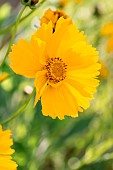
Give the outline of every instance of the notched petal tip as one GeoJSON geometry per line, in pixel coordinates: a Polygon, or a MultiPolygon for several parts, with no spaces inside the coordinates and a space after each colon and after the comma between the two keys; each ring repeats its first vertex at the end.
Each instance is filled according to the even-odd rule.
{"type": "Polygon", "coordinates": [[[62,17],[60,17],[57,22],[55,30],[55,32],[59,30],[62,26],[64,27],[65,25],[65,28],[69,28],[66,26],[72,25],[72,19],[70,18],[65,19],[62,17]]]}

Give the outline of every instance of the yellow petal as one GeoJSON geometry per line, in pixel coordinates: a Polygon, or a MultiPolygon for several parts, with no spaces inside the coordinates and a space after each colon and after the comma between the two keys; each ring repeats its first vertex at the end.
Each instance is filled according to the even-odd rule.
{"type": "Polygon", "coordinates": [[[43,71],[38,71],[36,75],[36,78],[34,83],[36,88],[36,95],[34,105],[35,106],[40,98],[40,97],[45,89],[47,85],[47,81],[46,72],[45,70],[43,71]]]}
{"type": "Polygon", "coordinates": [[[83,108],[86,109],[90,106],[90,104],[88,100],[88,97],[85,97],[82,95],[81,94],[79,91],[69,84],[67,83],[65,83],[67,88],[76,100],[77,104],[83,108]]]}
{"type": "Polygon", "coordinates": [[[91,47],[86,45],[84,46],[82,46],[83,43],[81,43],[79,43],[79,48],[80,46],[80,44],[81,44],[81,48],[85,47],[83,48],[87,49],[87,55],[85,50],[78,49],[76,45],[75,49],[70,49],[63,54],[62,56],[63,60],[67,65],[68,70],[84,68],[86,68],[94,64],[98,61],[98,57],[97,53],[98,54],[96,50],[95,49],[91,47]]]}
{"type": "Polygon", "coordinates": [[[35,33],[32,37],[34,39],[38,38],[45,42],[47,42],[50,38],[52,34],[53,30],[52,23],[51,21],[47,24],[43,23],[42,25],[35,33]]]}
{"type": "Polygon", "coordinates": [[[93,78],[94,76],[94,78],[100,74],[100,72],[98,71],[101,67],[102,66],[98,63],[95,64],[88,67],[75,69],[73,70],[69,70],[67,73],[67,77],[72,78],[70,77],[80,78],[84,78],[82,79],[86,78],[85,79],[89,78],[93,78]]]}
{"type": "MultiPolygon", "coordinates": [[[[69,19],[64,19],[61,17],[58,21],[56,27],[56,29],[54,33],[50,38],[50,39],[47,44],[47,50],[48,56],[52,58],[52,57],[60,57],[62,54],[60,54],[60,56],[59,55],[57,52],[61,42],[62,42],[62,41],[67,39],[68,42],[69,38],[68,40],[69,36],[67,34],[67,30],[68,32],[67,28],[66,30],[67,24],[68,26],[71,20],[69,19]],[[61,21],[63,22],[60,22],[61,21]]],[[[64,49],[65,51],[66,45],[65,47],[66,41],[64,45],[63,44],[62,53],[63,51],[64,49]]]]}
{"type": "Polygon", "coordinates": [[[57,31],[60,31],[60,33],[58,32],[56,32],[56,40],[59,41],[59,45],[58,48],[55,49],[56,53],[56,55],[62,58],[64,55],[68,50],[73,48],[74,44],[78,43],[82,41],[85,41],[86,37],[83,32],[79,32],[76,26],[77,25],[72,24],[68,24],[67,30],[65,25],[66,24],[60,26],[62,27],[57,31]]]}
{"type": "Polygon", "coordinates": [[[80,109],[78,105],[74,99],[73,101],[73,95],[72,97],[70,93],[68,93],[68,92],[66,88],[65,89],[65,84],[57,88],[55,88],[51,86],[47,86],[43,94],[42,95],[41,101],[42,105],[42,112],[45,116],[49,116],[53,118],[56,118],[57,117],[62,120],[62,118],[63,120],[65,115],[68,116],[77,117],[78,115],[78,109],[80,109]]]}
{"type": "Polygon", "coordinates": [[[47,9],[40,21],[40,25],[42,25],[44,23],[48,24],[50,20],[51,22],[52,20],[53,28],[53,32],[56,28],[56,24],[59,18],[62,17],[66,19],[68,16],[63,12],[65,11],[59,10],[59,9],[54,11],[49,8],[48,11],[47,9]]]}
{"type": "Polygon", "coordinates": [[[12,161],[10,156],[6,156],[0,155],[0,170],[16,170],[17,168],[17,164],[13,161],[12,161]]]}
{"type": "Polygon", "coordinates": [[[37,57],[38,55],[39,57],[39,61],[38,62],[43,65],[45,65],[48,58],[47,53],[46,55],[45,42],[38,38],[31,38],[31,43],[33,47],[37,57]]]}
{"type": "Polygon", "coordinates": [[[81,41],[74,43],[72,48],[75,53],[76,51],[76,54],[80,55],[80,58],[81,56],[83,61],[86,60],[88,62],[90,60],[94,61],[92,62],[97,62],[98,60],[98,53],[95,48],[94,48],[90,45],[88,45],[88,43],[84,41],[81,41]]]}
{"type": "MultiPolygon", "coordinates": [[[[40,50],[41,46],[37,41],[37,50],[34,47],[31,43],[29,43],[26,41],[22,39],[20,39],[17,44],[12,46],[12,53],[11,51],[9,55],[11,63],[10,65],[14,72],[18,74],[23,75],[27,77],[34,78],[36,76],[36,72],[42,68],[42,64],[40,64],[39,59],[39,55],[37,51],[39,50],[40,50]]],[[[42,45],[43,47],[43,44],[42,45]]]]}
{"type": "Polygon", "coordinates": [[[14,150],[9,147],[13,144],[13,142],[11,138],[10,139],[11,133],[11,131],[9,130],[2,130],[2,126],[0,124],[0,170],[16,170],[17,165],[14,161],[10,160],[13,158],[10,156],[13,152],[14,154],[14,150]]]}
{"type": "Polygon", "coordinates": [[[61,30],[61,26],[62,28],[65,27],[65,29],[68,25],[72,24],[72,19],[70,18],[65,19],[62,17],[61,16],[57,22],[55,32],[57,32],[60,28],[61,30]]]}
{"type": "Polygon", "coordinates": [[[5,155],[14,153],[14,150],[9,147],[13,144],[13,142],[11,138],[10,139],[11,133],[11,132],[12,131],[8,130],[3,131],[1,127],[0,132],[0,154],[4,154],[5,155]]]}
{"type": "MultiPolygon", "coordinates": [[[[72,79],[68,78],[67,77],[66,82],[72,86],[80,92],[82,96],[83,94],[84,97],[88,97],[89,99],[93,99],[92,93],[93,95],[92,91],[90,91],[86,88],[84,88],[84,84],[83,84],[81,79],[81,82],[76,80],[77,79],[72,79]]],[[[91,85],[92,87],[92,84],[91,85]]]]}

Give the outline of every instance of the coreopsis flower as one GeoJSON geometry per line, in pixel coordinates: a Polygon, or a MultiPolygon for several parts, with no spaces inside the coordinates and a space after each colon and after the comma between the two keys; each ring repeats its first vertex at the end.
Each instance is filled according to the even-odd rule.
{"type": "Polygon", "coordinates": [[[109,71],[107,67],[103,61],[100,61],[101,67],[100,72],[100,76],[99,74],[100,79],[104,79],[109,75],[109,71]]]}
{"type": "Polygon", "coordinates": [[[69,17],[63,12],[65,11],[60,10],[56,10],[54,11],[49,8],[47,11],[46,10],[43,16],[40,21],[40,25],[42,25],[44,23],[48,24],[51,20],[52,21],[53,29],[54,32],[55,30],[56,24],[59,18],[62,17],[65,19],[69,17]]]}
{"type": "Polygon", "coordinates": [[[98,86],[99,82],[96,78],[99,74],[100,64],[98,64],[98,53],[95,48],[88,44],[86,40],[86,36],[84,36],[83,32],[79,32],[76,26],[72,22],[70,18],[64,20],[62,17],[57,21],[55,32],[53,32],[53,28],[51,20],[48,24],[44,23],[34,34],[31,38],[30,42],[25,41],[27,40],[20,39],[17,44],[12,46],[12,51],[9,55],[11,63],[10,65],[14,72],[21,75],[31,78],[35,78],[34,84],[36,88],[36,96],[34,104],[35,106],[38,101],[41,97],[42,111],[43,115],[48,116],[55,118],[63,119],[66,114],[66,116],[77,117],[79,112],[83,112],[83,109],[87,109],[90,105],[89,100],[93,100],[93,95],[96,91],[96,86],[98,86]]]}
{"type": "Polygon", "coordinates": [[[112,52],[113,50],[113,23],[108,23],[106,24],[105,24],[101,31],[101,34],[104,36],[108,36],[109,37],[107,43],[107,48],[108,52],[112,52]]]}
{"type": "Polygon", "coordinates": [[[12,162],[12,157],[10,155],[14,153],[14,149],[11,149],[10,147],[13,143],[12,139],[10,138],[11,134],[11,131],[10,130],[6,130],[4,131],[3,132],[2,127],[0,124],[0,170],[15,170],[17,169],[17,165],[13,160],[12,162]]]}

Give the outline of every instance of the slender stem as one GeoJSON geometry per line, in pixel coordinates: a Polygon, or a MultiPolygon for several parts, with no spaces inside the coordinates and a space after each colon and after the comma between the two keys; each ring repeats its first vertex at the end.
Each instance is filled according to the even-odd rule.
{"type": "Polygon", "coordinates": [[[13,23],[7,27],[1,30],[0,31],[0,35],[3,34],[8,31],[14,26],[16,22],[13,23]]]}
{"type": "Polygon", "coordinates": [[[12,35],[11,40],[10,40],[8,48],[4,58],[1,64],[2,67],[8,54],[10,50],[10,48],[12,44],[17,31],[17,28],[21,17],[26,7],[25,5],[22,10],[21,10],[16,22],[15,25],[12,35]]]}
{"type": "MultiPolygon", "coordinates": [[[[11,29],[16,23],[16,21],[10,25],[2,30],[0,30],[0,35],[3,34],[11,29]]],[[[33,8],[35,9],[31,9],[33,10],[31,11],[23,17],[20,19],[19,23],[21,23],[23,21],[29,16],[36,11],[37,8],[33,8]]],[[[39,8],[45,1],[46,0],[42,0],[38,5],[39,8]]]]}
{"type": "Polygon", "coordinates": [[[3,122],[1,123],[2,125],[6,124],[11,121],[22,113],[22,112],[28,105],[35,91],[35,88],[33,91],[27,99],[24,105],[19,108],[14,114],[3,122]]]}
{"type": "MultiPolygon", "coordinates": [[[[11,29],[16,23],[16,21],[10,25],[2,30],[0,31],[0,35],[3,34],[11,29]]],[[[20,19],[19,23],[20,23],[30,15],[35,11],[33,10],[26,15],[20,19]]]]}

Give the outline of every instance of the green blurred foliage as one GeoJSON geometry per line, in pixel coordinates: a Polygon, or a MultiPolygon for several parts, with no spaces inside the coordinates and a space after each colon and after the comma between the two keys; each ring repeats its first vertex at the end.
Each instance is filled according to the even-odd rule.
{"type": "MultiPolygon", "coordinates": [[[[48,0],[24,20],[19,24],[17,36],[15,38],[15,43],[21,36],[25,39],[30,39],[30,35],[36,30],[36,26],[39,26],[39,20],[47,8],[57,9],[60,8],[66,12],[72,18],[74,23],[76,23],[80,30],[83,30],[87,36],[88,41],[99,50],[100,58],[106,65],[109,71],[109,75],[103,79],[102,79],[95,95],[95,100],[91,103],[91,107],[86,111],[80,113],[78,118],[75,119],[67,117],[61,121],[57,119],[54,120],[49,117],[44,117],[41,112],[41,105],[40,101],[34,109],[33,106],[34,96],[25,110],[16,118],[3,127],[12,129],[14,142],[13,148],[17,151],[13,154],[13,158],[18,164],[18,170],[90,170],[113,170],[113,98],[113,66],[113,53],[107,53],[106,46],[107,38],[100,35],[100,31],[103,25],[108,22],[113,22],[113,0],[90,0],[92,1],[86,0],[82,3],[76,3],[72,0],[64,7],[59,7],[60,0],[48,0]]],[[[14,74],[12,70],[8,67],[9,61],[7,57],[4,67],[0,70],[6,72],[12,76],[0,83],[0,123],[12,115],[18,108],[24,104],[29,95],[25,92],[25,87],[29,86],[33,87],[33,80],[14,74]]],[[[8,2],[0,5],[0,31],[13,24],[16,20],[17,14],[21,7],[20,2],[16,7],[12,7],[8,2]]],[[[11,36],[12,26],[9,30],[0,35],[0,60],[2,61],[6,51],[11,36]]],[[[28,7],[25,12],[25,16],[31,11],[28,7]]]]}

